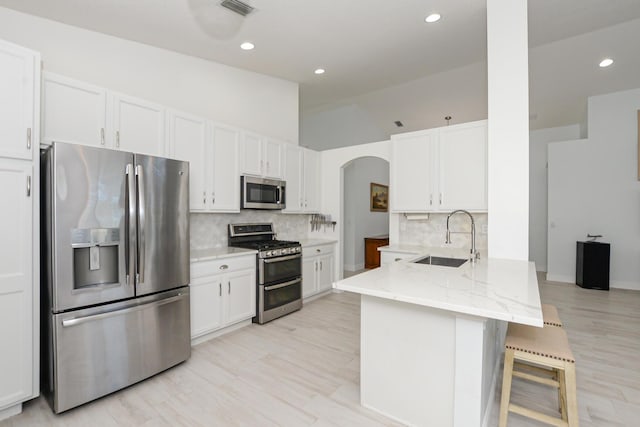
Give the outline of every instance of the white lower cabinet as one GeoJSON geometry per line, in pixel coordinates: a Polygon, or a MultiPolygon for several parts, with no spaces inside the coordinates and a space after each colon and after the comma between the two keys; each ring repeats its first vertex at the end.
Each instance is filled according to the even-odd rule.
{"type": "Polygon", "coordinates": [[[320,245],[308,247],[303,247],[302,272],[302,278],[303,282],[302,287],[303,298],[307,298],[329,290],[332,288],[334,273],[334,242],[320,245]]]}
{"type": "Polygon", "coordinates": [[[251,253],[244,256],[231,257],[216,260],[193,262],[191,266],[191,339],[196,338],[242,321],[250,319],[255,316],[256,302],[255,254],[251,253]]]}

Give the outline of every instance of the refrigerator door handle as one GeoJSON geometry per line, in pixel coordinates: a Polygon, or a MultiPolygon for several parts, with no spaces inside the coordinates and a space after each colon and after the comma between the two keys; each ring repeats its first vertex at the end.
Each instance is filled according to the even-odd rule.
{"type": "Polygon", "coordinates": [[[143,169],[141,165],[136,165],[135,172],[137,180],[138,215],[138,268],[137,283],[144,283],[145,259],[145,249],[146,244],[145,233],[145,227],[146,223],[145,218],[145,187],[143,169]]]}
{"type": "Polygon", "coordinates": [[[135,266],[136,264],[134,242],[136,241],[136,229],[134,225],[136,220],[136,205],[135,196],[136,192],[135,185],[135,176],[133,164],[126,164],[126,183],[127,187],[126,192],[126,205],[125,238],[125,259],[126,281],[128,286],[135,276],[135,266]]]}

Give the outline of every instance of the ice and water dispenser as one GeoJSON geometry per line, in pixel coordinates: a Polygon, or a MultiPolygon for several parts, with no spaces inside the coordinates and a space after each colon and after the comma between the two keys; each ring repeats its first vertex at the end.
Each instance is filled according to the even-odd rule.
{"type": "Polygon", "coordinates": [[[96,228],[92,229],[72,229],[72,236],[74,289],[81,289],[93,286],[119,282],[119,260],[120,230],[116,228],[96,228]]]}

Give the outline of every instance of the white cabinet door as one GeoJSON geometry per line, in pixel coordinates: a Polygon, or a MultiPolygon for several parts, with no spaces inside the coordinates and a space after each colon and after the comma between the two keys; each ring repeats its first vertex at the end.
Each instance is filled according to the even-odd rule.
{"type": "Polygon", "coordinates": [[[433,175],[434,161],[433,146],[437,141],[437,131],[424,131],[421,132],[392,136],[391,147],[390,186],[391,208],[392,212],[424,212],[436,208],[433,191],[433,175]]]}
{"type": "Polygon", "coordinates": [[[114,147],[124,151],[159,156],[165,155],[164,120],[164,107],[142,100],[118,94],[113,96],[114,147]]]}
{"type": "Polygon", "coordinates": [[[303,299],[317,293],[317,274],[316,270],[318,266],[316,262],[318,257],[313,257],[311,258],[303,258],[302,263],[302,293],[303,299]]]}
{"type": "Polygon", "coordinates": [[[255,316],[256,306],[256,278],[254,269],[250,269],[227,274],[225,277],[225,282],[222,287],[223,293],[226,292],[226,309],[225,324],[232,324],[255,316]]]}
{"type": "Polygon", "coordinates": [[[264,143],[263,159],[264,163],[264,167],[263,172],[264,176],[277,179],[281,179],[283,175],[281,163],[282,157],[282,147],[284,144],[276,141],[267,139],[264,143]]]}
{"type": "Polygon", "coordinates": [[[205,119],[174,111],[168,112],[169,126],[169,139],[171,150],[171,157],[176,159],[190,162],[189,172],[190,176],[190,210],[195,211],[202,211],[206,209],[208,204],[207,183],[207,176],[208,164],[211,160],[209,155],[206,154],[207,138],[207,123],[205,119]]]}
{"type": "Polygon", "coordinates": [[[108,137],[106,123],[106,90],[102,88],[51,73],[45,73],[43,77],[42,98],[42,143],[49,144],[55,141],[94,146],[107,146],[108,137]]]}
{"type": "Polygon", "coordinates": [[[304,149],[304,211],[311,213],[316,213],[320,211],[320,153],[312,150],[304,149]]]}
{"type": "Polygon", "coordinates": [[[318,291],[321,292],[331,289],[333,281],[333,252],[320,256],[317,261],[318,265],[318,276],[317,283],[318,291]]]}
{"type": "Polygon", "coordinates": [[[461,209],[474,210],[487,210],[487,130],[486,121],[481,121],[440,129],[439,146],[439,208],[445,210],[461,209]]]}
{"type": "Polygon", "coordinates": [[[238,165],[240,132],[236,129],[220,125],[212,125],[212,143],[211,147],[213,160],[209,162],[209,166],[212,185],[209,196],[211,201],[211,211],[220,212],[240,212],[240,175],[238,165]]]}
{"type": "Polygon", "coordinates": [[[32,178],[32,163],[19,160],[0,159],[0,198],[3,202],[3,208],[0,212],[0,235],[2,239],[0,246],[0,338],[1,345],[0,356],[0,408],[19,402],[32,395],[33,365],[33,292],[32,288],[33,248],[32,214],[33,204],[32,195],[27,193],[28,180],[32,178]]]}
{"type": "Polygon", "coordinates": [[[222,312],[222,275],[218,275],[192,279],[190,286],[190,304],[191,326],[191,337],[193,338],[215,330],[222,326],[223,319],[222,312]]]}
{"type": "Polygon", "coordinates": [[[303,149],[293,145],[288,144],[283,148],[284,158],[283,164],[284,168],[284,179],[286,182],[286,209],[282,212],[289,213],[297,213],[303,211],[304,193],[302,172],[303,166],[303,149]]]}
{"type": "Polygon", "coordinates": [[[34,145],[37,145],[37,140],[34,130],[34,70],[36,59],[33,53],[12,44],[0,42],[0,153],[0,157],[18,158],[31,160],[33,156],[34,145]]]}
{"type": "Polygon", "coordinates": [[[242,174],[258,175],[258,176],[262,175],[264,166],[262,150],[263,148],[263,139],[258,135],[247,132],[244,132],[242,136],[242,174]]]}

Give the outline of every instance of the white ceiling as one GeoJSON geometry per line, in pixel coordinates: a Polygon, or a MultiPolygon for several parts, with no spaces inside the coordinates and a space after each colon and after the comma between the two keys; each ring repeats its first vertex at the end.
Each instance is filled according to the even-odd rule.
{"type": "MultiPolygon", "coordinates": [[[[298,82],[301,90],[301,108],[308,111],[328,108],[367,93],[482,61],[486,58],[486,0],[244,0],[257,10],[244,19],[221,7],[218,0],[0,0],[2,6],[69,24],[298,82]],[[443,15],[442,21],[429,25],[424,23],[424,17],[434,11],[443,15]],[[238,46],[245,40],[255,42],[256,50],[243,52],[238,46]],[[313,70],[320,66],[328,71],[322,76],[313,75],[313,70]]],[[[530,46],[536,47],[634,19],[640,18],[640,0],[529,0],[530,46]]],[[[564,78],[571,87],[559,89],[588,96],[591,89],[579,86],[582,82],[564,78]]],[[[638,72],[629,83],[630,88],[638,85],[638,72]]],[[[602,52],[594,51],[593,61],[599,61],[602,52]]],[[[391,113],[384,120],[400,120],[391,113]]],[[[590,46],[581,46],[578,50],[588,50],[590,46]]],[[[544,110],[542,103],[535,110],[544,110]]],[[[631,45],[631,39],[621,41],[631,45]]],[[[538,77],[532,73],[531,82],[538,77]]]]}

